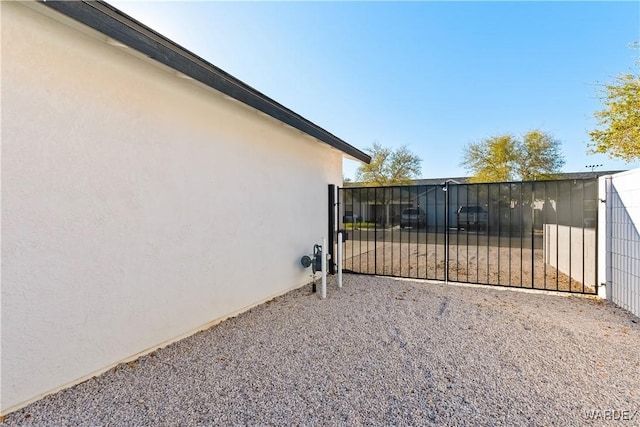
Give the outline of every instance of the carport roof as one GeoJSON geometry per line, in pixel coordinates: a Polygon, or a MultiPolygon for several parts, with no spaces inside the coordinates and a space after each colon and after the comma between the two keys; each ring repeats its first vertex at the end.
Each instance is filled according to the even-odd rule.
{"type": "Polygon", "coordinates": [[[150,58],[253,108],[273,118],[329,145],[358,160],[368,163],[372,160],[370,156],[270,98],[188,50],[103,1],[41,1],[46,6],[96,30],[110,38],[137,51],[150,58]]]}

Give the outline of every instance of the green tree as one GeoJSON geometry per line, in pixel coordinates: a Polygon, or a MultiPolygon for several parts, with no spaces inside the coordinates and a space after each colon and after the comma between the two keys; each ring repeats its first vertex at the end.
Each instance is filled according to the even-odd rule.
{"type": "Polygon", "coordinates": [[[534,130],[526,133],[516,147],[517,151],[516,160],[516,170],[521,180],[528,181],[550,179],[560,171],[565,162],[561,151],[560,142],[554,138],[551,134],[543,132],[539,130],[534,130]]]}
{"type": "MultiPolygon", "coordinates": [[[[421,172],[421,159],[413,153],[405,146],[395,149],[383,146],[376,141],[371,148],[365,150],[370,154],[372,161],[367,165],[361,165],[356,172],[356,181],[361,182],[365,187],[403,185],[410,184],[412,179],[416,178],[421,172]]],[[[381,220],[384,227],[390,224],[390,204],[392,200],[392,195],[390,191],[385,190],[377,193],[375,189],[371,188],[363,193],[359,192],[358,196],[364,196],[367,201],[376,200],[383,208],[381,220]]]]}
{"type": "Polygon", "coordinates": [[[564,163],[559,141],[550,134],[539,130],[533,130],[526,133],[520,138],[510,134],[496,135],[466,146],[464,150],[462,165],[473,174],[471,182],[501,182],[518,180],[536,180],[549,179],[559,172],[564,163]]]}
{"type": "Polygon", "coordinates": [[[466,146],[461,165],[473,172],[472,182],[491,182],[512,181],[514,177],[516,154],[516,140],[514,136],[510,134],[504,134],[490,137],[479,142],[473,143],[466,146]]]}
{"type": "Polygon", "coordinates": [[[367,186],[383,186],[408,184],[421,173],[421,159],[410,151],[404,146],[394,149],[383,146],[376,142],[371,148],[365,149],[371,156],[371,160],[370,164],[364,164],[359,167],[356,172],[356,181],[362,182],[367,186]]]}
{"type": "Polygon", "coordinates": [[[629,162],[640,159],[640,76],[632,74],[624,74],[617,77],[613,83],[604,85],[601,101],[604,105],[604,109],[594,113],[599,127],[589,132],[592,144],[588,147],[591,153],[606,153],[612,158],[619,158],[629,162]]]}

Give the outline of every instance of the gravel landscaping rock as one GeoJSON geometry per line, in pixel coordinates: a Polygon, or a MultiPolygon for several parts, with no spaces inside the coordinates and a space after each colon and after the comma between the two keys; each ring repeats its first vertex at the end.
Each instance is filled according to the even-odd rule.
{"type": "MultiPolygon", "coordinates": [[[[477,283],[549,290],[580,292],[596,294],[594,286],[595,278],[585,274],[587,280],[583,287],[582,271],[577,271],[572,278],[544,262],[544,250],[516,247],[472,246],[449,244],[449,279],[458,282],[477,283]]],[[[445,256],[446,246],[442,244],[382,243],[371,244],[367,246],[366,242],[350,242],[356,247],[347,249],[343,265],[345,269],[355,273],[384,275],[422,279],[445,280],[445,271],[446,267],[445,256]]],[[[574,267],[583,265],[577,260],[574,267]]],[[[577,254],[578,259],[583,255],[577,254]]]]}
{"type": "Polygon", "coordinates": [[[502,288],[465,286],[345,274],[345,286],[338,291],[333,278],[329,281],[328,298],[322,301],[305,286],[186,339],[71,388],[45,398],[6,417],[6,426],[134,426],[241,425],[481,425],[485,426],[540,425],[640,425],[640,326],[638,318],[608,303],[592,298],[525,292],[502,288]]]}

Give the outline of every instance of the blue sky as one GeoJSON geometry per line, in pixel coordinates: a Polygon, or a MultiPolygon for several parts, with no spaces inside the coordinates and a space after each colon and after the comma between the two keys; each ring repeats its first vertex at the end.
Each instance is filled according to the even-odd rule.
{"type": "MultiPolygon", "coordinates": [[[[422,177],[427,178],[469,175],[459,164],[465,145],[499,133],[521,134],[535,127],[551,133],[561,141],[566,160],[564,172],[587,171],[586,165],[602,164],[599,170],[626,169],[640,166],[640,162],[628,163],[611,160],[605,155],[587,155],[588,131],[596,125],[592,114],[602,107],[597,96],[598,85],[612,80],[617,74],[634,70],[640,51],[629,49],[628,44],[640,40],[640,1],[620,2],[172,2],[129,2],[111,1],[113,5],[358,148],[365,149],[375,142],[394,147],[405,145],[422,159],[422,177]]],[[[345,161],[344,175],[352,178],[359,163],[345,161]]]]}

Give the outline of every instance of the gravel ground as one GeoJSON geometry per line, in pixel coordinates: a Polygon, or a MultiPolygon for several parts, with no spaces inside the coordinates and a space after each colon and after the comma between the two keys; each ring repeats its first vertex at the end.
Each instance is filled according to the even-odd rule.
{"type": "Polygon", "coordinates": [[[640,325],[638,318],[608,303],[584,297],[531,293],[501,288],[463,286],[363,276],[345,275],[345,288],[337,290],[331,277],[327,300],[322,301],[305,286],[200,333],[74,387],[45,398],[6,417],[6,426],[341,425],[640,425],[640,325]],[[590,422],[587,411],[602,418],[590,422]],[[611,421],[606,418],[628,418],[611,421]]]}
{"type": "MultiPolygon", "coordinates": [[[[452,281],[498,285],[540,289],[568,291],[570,286],[573,292],[595,293],[595,289],[587,284],[584,289],[581,281],[573,279],[544,262],[544,254],[541,248],[534,250],[517,248],[476,246],[470,247],[451,244],[449,248],[450,259],[449,276],[452,281]]],[[[445,280],[445,246],[432,244],[398,243],[379,243],[368,246],[363,242],[361,248],[356,247],[356,251],[347,250],[343,262],[344,268],[357,273],[389,275],[393,276],[445,280]]],[[[576,276],[582,276],[581,270],[576,276]]],[[[589,282],[595,282],[592,277],[589,282]]]]}

